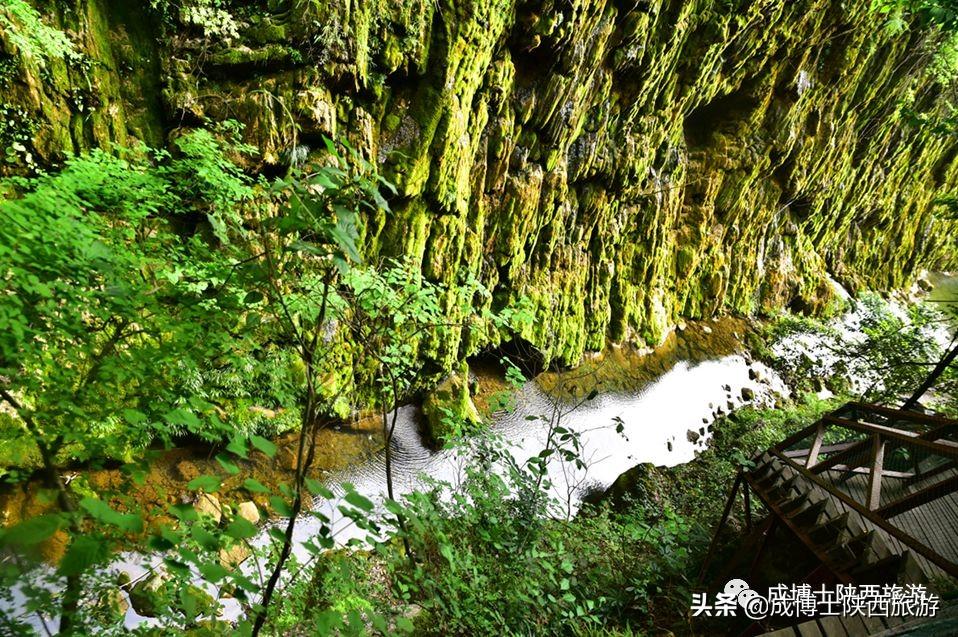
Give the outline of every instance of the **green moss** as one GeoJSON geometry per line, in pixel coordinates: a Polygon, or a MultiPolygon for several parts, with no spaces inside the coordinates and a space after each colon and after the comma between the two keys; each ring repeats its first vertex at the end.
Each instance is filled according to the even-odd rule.
{"type": "MultiPolygon", "coordinates": [[[[240,40],[219,47],[165,34],[157,46],[148,18],[118,0],[79,0],[76,10],[51,16],[51,22],[71,32],[93,65],[85,71],[58,61],[43,75],[28,63],[16,65],[18,77],[6,79],[4,100],[38,122],[31,147],[41,165],[90,146],[141,139],[162,147],[164,123],[240,119],[263,164],[282,165],[295,146],[317,147],[321,135],[343,136],[399,187],[393,213],[369,219],[363,242],[368,257],[411,255],[430,279],[448,286],[473,275],[493,292],[492,310],[527,300],[535,318],[510,335],[477,325],[426,351],[445,370],[465,352],[517,336],[539,349],[548,362],[568,366],[612,342],[659,343],[680,317],[768,313],[787,305],[818,314],[835,310],[829,275],[851,289],[905,287],[920,269],[958,268],[955,222],[934,216],[936,194],[958,187],[955,140],[938,138],[907,123],[900,109],[936,93],[932,77],[911,63],[920,32],[897,38],[880,28],[878,16],[835,0],[810,0],[738,7],[706,0],[653,1],[646,12],[626,11],[610,0],[543,3],[537,12],[514,0],[339,3],[328,0],[277,4],[254,18],[240,40]]],[[[919,106],[931,116],[946,112],[947,102],[928,97],[919,106]]]]}
{"type": "Polygon", "coordinates": [[[423,435],[435,447],[441,446],[455,436],[481,423],[481,418],[470,396],[468,366],[463,362],[458,367],[456,371],[451,374],[426,396],[422,406],[423,418],[423,435]]]}

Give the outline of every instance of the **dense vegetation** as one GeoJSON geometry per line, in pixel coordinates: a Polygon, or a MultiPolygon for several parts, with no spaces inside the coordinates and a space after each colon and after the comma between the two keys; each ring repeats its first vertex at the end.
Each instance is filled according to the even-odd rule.
{"type": "MultiPolygon", "coordinates": [[[[439,142],[423,151],[440,155],[438,175],[428,180],[414,158],[373,161],[367,151],[313,132],[310,149],[298,144],[298,123],[288,145],[249,144],[251,126],[190,113],[190,127],[175,128],[163,145],[107,144],[51,162],[22,107],[4,102],[0,134],[6,158],[0,191],[0,474],[6,490],[35,490],[34,513],[0,530],[0,629],[6,633],[121,634],[124,606],[119,586],[153,622],[136,628],[142,634],[497,634],[624,634],[688,630],[688,598],[729,480],[755,451],[803,426],[853,393],[892,403],[922,380],[943,350],[929,335],[941,315],[917,305],[904,318],[875,296],[859,296],[863,339],[851,342],[815,319],[780,316],[751,345],[786,377],[800,398],[775,410],[742,410],[718,423],[712,446],[693,463],[665,473],[647,468],[574,516],[548,483],[548,463],[583,464],[578,436],[552,413],[538,415],[549,434],[541,452],[518,460],[497,437],[483,432],[469,397],[467,355],[535,350],[524,364],[573,363],[611,338],[655,343],[681,311],[698,318],[723,309],[770,312],[775,303],[811,311],[831,309],[822,259],[812,248],[811,198],[797,206],[811,217],[807,238],[793,228],[783,233],[800,262],[798,279],[755,283],[705,242],[699,251],[660,236],[651,247],[619,247],[624,220],[596,222],[614,197],[592,173],[555,200],[575,220],[574,200],[603,231],[594,237],[557,217],[545,225],[579,234],[575,251],[550,234],[530,259],[557,279],[526,273],[522,214],[543,192],[541,165],[535,187],[510,181],[517,218],[489,216],[505,244],[489,255],[478,237],[466,234],[474,212],[466,203],[470,170],[439,142]],[[336,493],[315,474],[317,434],[363,409],[376,411],[385,455],[386,511],[348,485],[336,493]],[[394,494],[390,464],[397,408],[445,378],[445,396],[429,398],[433,443],[457,447],[466,459],[456,481],[437,481],[403,499],[394,494]],[[195,475],[157,511],[136,498],[158,449],[198,444],[217,460],[218,472],[195,475]],[[816,334],[844,367],[774,353],[773,343],[798,332],[816,334]],[[576,256],[608,254],[655,284],[618,283],[576,256]],[[125,550],[144,551],[153,561],[137,582],[119,578],[110,563],[125,550]],[[291,469],[274,485],[248,474],[255,461],[292,453],[291,469]],[[366,537],[337,546],[336,524],[315,501],[329,503],[366,537]],[[217,499],[226,481],[239,482],[254,511],[217,499]],[[105,466],[122,472],[123,483],[103,490],[85,474],[105,466]],[[429,231],[415,198],[423,191],[442,212],[429,231]],[[675,255],[660,258],[657,242],[675,242],[675,255]],[[487,285],[512,278],[525,284],[493,291],[487,285]],[[861,391],[841,381],[849,374],[867,381],[861,391]],[[664,292],[667,269],[684,282],[664,292]],[[825,386],[836,394],[829,401],[813,396],[825,386]],[[286,433],[292,450],[277,448],[277,436],[286,433]],[[312,534],[303,544],[296,535],[307,524],[312,534]],[[279,522],[259,527],[261,513],[279,522]]],[[[161,31],[184,31],[220,69],[255,67],[279,58],[285,70],[311,61],[335,68],[348,44],[339,24],[316,24],[318,3],[294,3],[319,31],[278,49],[235,46],[254,27],[276,26],[243,2],[150,2],[161,31]]],[[[0,9],[5,55],[0,61],[0,86],[38,75],[51,83],[101,72],[104,67],[25,0],[5,0],[0,9]]],[[[931,28],[934,86],[949,91],[955,64],[956,7],[943,0],[873,2],[892,33],[931,28]]],[[[950,134],[950,111],[909,98],[894,110],[935,135],[950,134]]],[[[584,56],[566,43],[563,27],[527,15],[538,42],[549,39],[580,81],[584,56]]],[[[549,145],[544,130],[516,135],[533,153],[551,172],[571,138],[549,145]]],[[[434,98],[447,112],[431,121],[431,134],[456,134],[453,102],[475,77],[451,77],[453,97],[434,98]]],[[[950,243],[920,234],[945,222],[923,209],[910,235],[944,259],[950,243]]],[[[934,407],[954,414],[957,377],[953,369],[942,375],[934,407]]],[[[899,250],[883,247],[855,262],[851,282],[868,282],[867,265],[899,250]]],[[[360,97],[379,100],[388,91],[385,73],[373,69],[360,97]]],[[[377,44],[400,58],[420,45],[412,34],[399,45],[384,36],[377,44]]],[[[721,144],[724,132],[704,142],[691,114],[687,147],[721,144]]],[[[734,208],[750,198],[726,192],[709,196],[734,208]]],[[[263,88],[252,91],[282,112],[287,104],[263,88]]],[[[525,381],[512,361],[504,357],[507,379],[525,381]]],[[[642,33],[643,18],[632,16],[629,38],[642,33]]],[[[383,130],[401,128],[382,108],[383,130]]],[[[945,173],[937,149],[926,163],[945,173]]],[[[96,101],[77,90],[77,108],[96,101]]],[[[936,200],[947,208],[955,198],[939,191],[936,200]]],[[[891,272],[887,280],[901,284],[907,273],[891,272]]],[[[579,133],[585,124],[569,120],[562,125],[579,133]]],[[[447,33],[440,50],[455,55],[447,33]]],[[[885,227],[868,216],[861,227],[885,227]]],[[[510,66],[496,62],[504,83],[510,66]]]]}

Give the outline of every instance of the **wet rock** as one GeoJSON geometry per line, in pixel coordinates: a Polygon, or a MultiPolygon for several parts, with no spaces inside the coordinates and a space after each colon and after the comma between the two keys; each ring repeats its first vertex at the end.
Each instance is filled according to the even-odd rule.
{"type": "Polygon", "coordinates": [[[604,493],[600,491],[589,495],[584,501],[589,504],[598,504],[606,501],[616,510],[621,510],[623,506],[634,503],[648,510],[659,510],[667,488],[666,484],[669,474],[649,463],[644,463],[635,466],[620,475],[604,493]]]}
{"type": "Polygon", "coordinates": [[[260,513],[255,503],[251,501],[246,501],[239,504],[237,508],[237,515],[253,524],[257,524],[260,520],[260,513]]]}
{"type": "Polygon", "coordinates": [[[192,462],[188,460],[184,460],[177,463],[174,468],[174,474],[177,479],[183,482],[188,482],[203,474],[202,471],[192,462]]]}
{"type": "Polygon", "coordinates": [[[686,330],[687,328],[687,324],[684,320],[680,320],[676,325],[676,328],[681,332],[686,330]]]}
{"type": "Polygon", "coordinates": [[[707,325],[703,325],[701,328],[703,332],[707,335],[712,334],[712,328],[707,325]]]}
{"type": "Polygon", "coordinates": [[[481,423],[481,418],[470,396],[468,384],[468,365],[464,362],[457,371],[451,374],[428,395],[422,404],[424,437],[434,447],[439,447],[454,434],[457,427],[475,426],[481,423]]]}
{"type": "Polygon", "coordinates": [[[703,436],[705,435],[706,431],[705,427],[700,427],[699,430],[700,435],[703,436]]]}
{"type": "Polygon", "coordinates": [[[200,495],[194,503],[194,508],[199,515],[203,516],[207,516],[211,518],[218,524],[222,519],[222,506],[216,496],[204,493],[200,495]]]}
{"type": "Polygon", "coordinates": [[[129,597],[133,610],[144,617],[155,617],[159,609],[163,607],[165,595],[163,589],[169,578],[168,574],[163,571],[159,571],[135,583],[129,590],[129,597]]]}
{"type": "Polygon", "coordinates": [[[735,408],[735,403],[734,405],[733,401],[729,400],[727,403],[727,407],[729,411],[730,412],[734,410],[735,408]]]}
{"type": "Polygon", "coordinates": [[[219,550],[219,558],[222,565],[227,568],[234,568],[238,566],[250,556],[250,550],[245,544],[236,542],[232,546],[219,550]]]}
{"type": "Polygon", "coordinates": [[[749,379],[753,381],[757,381],[761,380],[762,376],[761,372],[754,368],[750,367],[748,371],[748,375],[749,379]]]}
{"type": "Polygon", "coordinates": [[[672,452],[673,450],[673,444],[671,441],[667,441],[666,443],[668,452],[672,452]]]}
{"type": "Polygon", "coordinates": [[[724,384],[722,387],[723,390],[727,392],[730,392],[731,390],[731,386],[728,384],[724,384]]]}
{"type": "Polygon", "coordinates": [[[709,419],[707,417],[703,417],[702,420],[702,422],[707,424],[709,423],[709,419]]]}
{"type": "Polygon", "coordinates": [[[754,390],[748,387],[743,387],[741,391],[742,400],[748,402],[753,400],[755,396],[754,390]]]}
{"type": "Polygon", "coordinates": [[[700,434],[694,430],[690,429],[687,432],[687,439],[690,443],[694,443],[698,441],[700,437],[700,434]]]}
{"type": "Polygon", "coordinates": [[[298,465],[298,458],[296,450],[281,446],[276,456],[276,459],[280,466],[286,469],[295,471],[298,465]]]}

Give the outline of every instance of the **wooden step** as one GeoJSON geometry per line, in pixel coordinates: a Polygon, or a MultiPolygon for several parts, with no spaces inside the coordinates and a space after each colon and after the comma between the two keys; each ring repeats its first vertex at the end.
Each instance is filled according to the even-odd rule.
{"type": "MultiPolygon", "coordinates": [[[[827,517],[825,521],[809,530],[808,534],[812,541],[819,545],[845,545],[851,537],[848,528],[848,513],[846,512],[841,515],[832,517],[832,516],[827,517]]],[[[857,551],[851,550],[857,555],[857,551]]]]}
{"type": "Polygon", "coordinates": [[[904,559],[903,555],[895,554],[869,564],[862,564],[850,570],[849,573],[858,584],[875,584],[880,585],[897,582],[902,568],[904,564],[904,559]]]}
{"type": "Polygon", "coordinates": [[[820,500],[811,504],[799,512],[789,516],[798,527],[807,528],[815,526],[819,524],[823,518],[826,507],[826,500],[820,500]]]}

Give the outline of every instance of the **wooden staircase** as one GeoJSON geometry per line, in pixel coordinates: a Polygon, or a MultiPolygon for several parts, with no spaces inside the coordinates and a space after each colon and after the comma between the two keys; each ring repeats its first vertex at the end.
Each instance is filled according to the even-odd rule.
{"type": "MultiPolygon", "coordinates": [[[[723,577],[716,577],[711,588],[716,589],[732,578],[752,579],[764,556],[784,545],[797,549],[794,540],[778,545],[769,539],[783,530],[802,544],[815,561],[803,553],[783,559],[789,580],[781,584],[848,585],[922,584],[932,590],[958,582],[958,420],[859,403],[850,403],[752,458],[736,477],[700,575],[703,583],[719,537],[740,494],[749,541],[741,545],[738,558],[726,562],[723,577]],[[754,500],[768,513],[760,525],[753,524],[754,500]]],[[[762,634],[774,627],[781,627],[773,635],[854,637],[882,633],[917,619],[896,617],[831,616],[808,619],[771,618],[743,629],[727,624],[720,629],[747,636],[762,634]]],[[[782,563],[773,568],[774,575],[782,575],[782,563]]]]}
{"type": "Polygon", "coordinates": [[[765,452],[757,459],[756,468],[742,476],[752,492],[776,518],[778,522],[788,528],[817,558],[833,581],[845,584],[927,583],[929,577],[912,557],[910,551],[894,552],[883,532],[846,507],[822,486],[808,479],[797,470],[772,454],[765,452]]]}

